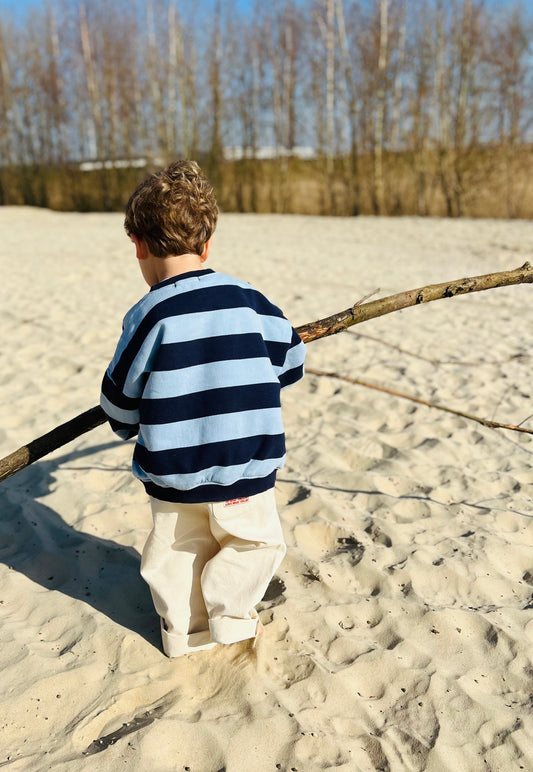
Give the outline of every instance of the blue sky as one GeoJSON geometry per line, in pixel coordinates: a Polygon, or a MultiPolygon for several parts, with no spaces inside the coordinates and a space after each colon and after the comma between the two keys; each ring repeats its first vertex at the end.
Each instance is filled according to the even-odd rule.
{"type": "MultiPolygon", "coordinates": [[[[24,16],[28,8],[41,8],[46,6],[48,0],[0,0],[0,15],[6,11],[13,13],[17,16],[24,16]]],[[[254,3],[253,0],[232,0],[239,7],[243,9],[252,7],[254,3]]],[[[85,0],[85,1],[89,7],[91,3],[91,0],[85,0]]],[[[55,4],[54,0],[51,0],[51,5],[55,4]]]]}
{"type": "MultiPolygon", "coordinates": [[[[47,0],[0,0],[0,19],[2,14],[6,12],[15,16],[15,18],[20,17],[24,18],[28,9],[33,8],[44,8],[47,4],[47,0]]],[[[237,6],[243,9],[254,6],[253,0],[233,0],[237,6]]],[[[92,0],[85,0],[86,4],[90,6],[92,0]]],[[[51,4],[55,6],[55,0],[51,0],[51,4]]]]}
{"type": "MultiPolygon", "coordinates": [[[[0,14],[5,11],[10,11],[23,16],[27,9],[33,7],[42,7],[46,4],[46,0],[0,0],[0,14]]],[[[485,0],[487,5],[494,8],[505,8],[514,5],[517,0],[485,0]]],[[[253,0],[236,0],[237,5],[244,9],[244,8],[253,6],[253,0]]],[[[529,0],[523,0],[522,5],[527,8],[529,0]]],[[[91,0],[85,0],[90,5],[91,0]]]]}
{"type": "MultiPolygon", "coordinates": [[[[0,0],[0,20],[6,16],[10,19],[21,20],[26,20],[28,9],[41,9],[49,4],[56,5],[56,0],[0,0]]],[[[533,18],[533,3],[529,0],[484,0],[486,7],[496,10],[499,9],[504,11],[512,7],[518,3],[532,20],[533,18]]],[[[252,9],[255,3],[254,0],[228,0],[232,5],[244,11],[248,9],[252,9]]],[[[203,0],[185,0],[185,6],[190,5],[196,5],[203,0]]],[[[86,4],[90,7],[92,0],[85,0],[86,4]]],[[[299,0],[300,3],[305,4],[308,0],[299,0]]],[[[204,1],[214,3],[216,0],[206,0],[204,1]]],[[[366,0],[366,2],[377,2],[377,0],[366,0]]],[[[226,0],[221,0],[223,8],[226,0]]],[[[71,0],[71,2],[77,3],[80,0],[71,0]]],[[[407,6],[409,9],[409,0],[407,0],[407,6]]],[[[111,4],[114,0],[108,0],[111,4]]],[[[141,4],[144,0],[138,0],[141,4]]],[[[360,0],[360,2],[365,2],[365,0],[360,0]]]]}

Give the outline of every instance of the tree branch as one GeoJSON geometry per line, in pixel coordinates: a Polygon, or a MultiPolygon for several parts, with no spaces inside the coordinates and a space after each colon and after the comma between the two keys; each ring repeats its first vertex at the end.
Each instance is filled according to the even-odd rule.
{"type": "Polygon", "coordinates": [[[514,270],[494,273],[427,286],[400,293],[360,305],[356,304],[350,308],[326,318],[297,328],[297,332],[305,343],[343,331],[353,325],[408,307],[437,300],[494,288],[524,283],[533,283],[533,267],[527,262],[522,266],[514,270]]]}
{"type": "Polygon", "coordinates": [[[79,436],[106,422],[106,415],[99,405],[88,410],[29,443],[0,460],[0,482],[53,451],[75,439],[79,436]]]}
{"type": "Polygon", "coordinates": [[[435,408],[479,423],[489,428],[501,428],[529,434],[533,435],[533,430],[524,428],[519,425],[504,424],[499,422],[487,419],[431,402],[376,384],[328,371],[323,371],[318,369],[306,368],[306,373],[324,377],[329,377],[346,381],[352,384],[359,385],[420,404],[431,408],[435,408]]]}
{"type": "MultiPolygon", "coordinates": [[[[353,325],[411,306],[436,300],[488,289],[524,283],[533,283],[533,269],[527,261],[523,266],[514,270],[467,278],[435,285],[430,285],[365,303],[361,300],[348,309],[329,317],[296,328],[302,340],[306,343],[340,332],[353,325]]],[[[98,406],[88,410],[17,450],[0,460],[0,482],[6,479],[30,464],[105,422],[106,418],[102,409],[98,406]]],[[[492,422],[459,413],[466,417],[472,418],[488,426],[492,422]]],[[[514,427],[506,427],[525,432],[530,431],[514,427]]],[[[442,407],[452,413],[457,412],[442,407]]]]}

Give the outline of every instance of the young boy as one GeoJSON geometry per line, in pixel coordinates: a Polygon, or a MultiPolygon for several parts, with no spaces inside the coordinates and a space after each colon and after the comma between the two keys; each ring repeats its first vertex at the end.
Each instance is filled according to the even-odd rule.
{"type": "Polygon", "coordinates": [[[126,315],[115,355],[103,378],[101,404],[114,431],[124,440],[138,435],[133,457],[133,474],[142,481],[151,500],[154,525],[142,554],[141,573],[148,584],[161,622],[163,649],[169,657],[255,637],[261,630],[256,608],[286,551],[274,497],[275,472],[284,464],[285,446],[279,391],[302,378],[305,347],[280,310],[248,284],[205,268],[218,213],[214,192],[195,162],[179,161],[150,177],[135,190],[126,207],[125,230],[135,245],[139,267],[151,290],[126,315]]]}

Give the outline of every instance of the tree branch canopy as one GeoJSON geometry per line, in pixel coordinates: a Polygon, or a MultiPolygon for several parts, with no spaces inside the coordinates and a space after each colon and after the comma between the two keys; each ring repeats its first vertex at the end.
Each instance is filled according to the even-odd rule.
{"type": "MultiPolygon", "coordinates": [[[[302,339],[306,343],[341,332],[354,325],[404,308],[432,301],[494,288],[526,283],[533,283],[533,268],[527,261],[522,267],[513,270],[488,274],[422,287],[365,303],[358,302],[350,308],[323,319],[300,326],[296,330],[302,339]]],[[[6,479],[46,455],[105,422],[106,417],[101,407],[97,406],[88,410],[29,443],[0,460],[0,482],[6,479]]]]}

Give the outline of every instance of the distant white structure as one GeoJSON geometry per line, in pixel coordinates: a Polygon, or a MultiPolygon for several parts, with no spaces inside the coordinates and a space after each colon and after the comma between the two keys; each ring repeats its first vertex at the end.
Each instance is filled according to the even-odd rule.
{"type": "Polygon", "coordinates": [[[231,161],[247,159],[270,160],[286,157],[295,157],[304,160],[311,160],[316,158],[316,153],[313,147],[300,146],[296,146],[291,149],[279,146],[264,146],[254,149],[248,146],[237,145],[235,146],[229,146],[224,148],[224,158],[231,161]]]}
{"type": "MultiPolygon", "coordinates": [[[[234,161],[246,159],[267,160],[294,157],[304,160],[312,160],[317,158],[316,151],[311,146],[296,146],[291,149],[279,146],[262,146],[255,149],[248,146],[238,145],[234,146],[225,146],[223,152],[226,161],[234,161]]],[[[137,158],[125,159],[90,160],[79,162],[79,171],[86,172],[100,170],[138,168],[144,168],[148,166],[162,167],[166,164],[162,158],[154,158],[141,157],[137,158]]]]}
{"type": "Polygon", "coordinates": [[[82,171],[92,171],[106,169],[145,168],[149,163],[158,166],[163,166],[164,164],[163,160],[158,158],[153,159],[141,158],[135,159],[122,159],[98,161],[84,161],[79,164],[79,169],[82,171]]]}

